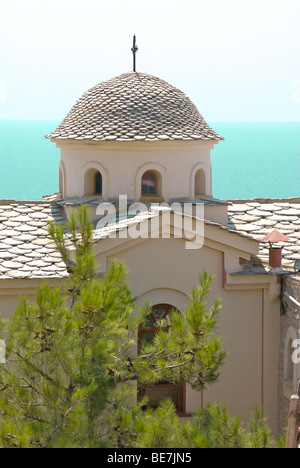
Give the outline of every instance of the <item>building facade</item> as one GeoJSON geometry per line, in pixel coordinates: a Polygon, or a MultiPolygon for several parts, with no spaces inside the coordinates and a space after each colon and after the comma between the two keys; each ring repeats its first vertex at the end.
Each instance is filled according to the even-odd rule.
{"type": "MultiPolygon", "coordinates": [[[[282,278],[291,269],[299,253],[300,221],[300,203],[299,199],[279,200],[217,200],[213,198],[212,187],[211,150],[224,139],[210,128],[191,101],[180,91],[164,81],[150,75],[132,72],[101,83],[85,93],[77,102],[59,127],[47,136],[60,148],[59,193],[41,202],[14,201],[4,200],[0,202],[0,311],[6,317],[11,316],[20,296],[25,295],[33,299],[36,287],[46,279],[53,286],[65,284],[69,273],[46,230],[49,219],[66,225],[72,211],[85,203],[89,206],[91,219],[95,224],[94,235],[96,259],[101,273],[106,273],[111,259],[116,257],[124,261],[129,269],[129,279],[138,307],[147,301],[153,305],[153,314],[166,313],[171,307],[183,312],[191,290],[198,282],[199,275],[205,268],[216,275],[210,300],[221,296],[223,307],[217,331],[229,353],[219,381],[200,394],[186,385],[170,396],[177,405],[180,416],[188,416],[210,401],[224,401],[232,414],[241,414],[246,422],[255,406],[261,405],[271,427],[277,432],[279,408],[284,407],[280,386],[282,358],[282,336],[286,332],[281,314],[283,289],[282,278]],[[289,243],[285,245],[282,268],[274,272],[268,263],[268,245],[261,240],[274,229],[280,229],[289,236],[289,243]],[[107,209],[113,209],[116,217],[107,218],[107,209]]],[[[151,393],[150,399],[157,400],[158,396],[151,393]]]]}

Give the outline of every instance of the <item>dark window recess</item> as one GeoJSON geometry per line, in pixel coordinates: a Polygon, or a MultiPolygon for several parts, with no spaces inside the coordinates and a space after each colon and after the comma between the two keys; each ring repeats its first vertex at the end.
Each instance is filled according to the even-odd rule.
{"type": "Polygon", "coordinates": [[[97,172],[96,176],[95,177],[95,194],[98,195],[102,195],[102,177],[100,172],[97,172]]]}

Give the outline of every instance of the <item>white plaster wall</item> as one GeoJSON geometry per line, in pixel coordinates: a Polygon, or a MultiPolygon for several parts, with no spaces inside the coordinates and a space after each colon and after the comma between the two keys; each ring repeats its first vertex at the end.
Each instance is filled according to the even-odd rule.
{"type": "Polygon", "coordinates": [[[175,198],[194,198],[194,177],[198,169],[204,169],[206,176],[206,186],[205,190],[207,197],[212,195],[210,152],[216,142],[155,142],[133,143],[129,142],[125,144],[109,143],[86,144],[78,143],[65,143],[57,142],[57,146],[61,148],[61,161],[65,171],[64,198],[84,196],[84,174],[93,166],[101,172],[103,177],[103,199],[106,200],[118,198],[120,194],[127,195],[129,199],[140,200],[141,178],[144,172],[151,169],[158,171],[162,177],[162,196],[165,201],[175,198]]]}

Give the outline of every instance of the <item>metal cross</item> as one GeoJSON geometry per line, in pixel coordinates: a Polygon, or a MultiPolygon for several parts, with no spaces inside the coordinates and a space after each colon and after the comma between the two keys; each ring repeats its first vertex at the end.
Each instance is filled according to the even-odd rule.
{"type": "Polygon", "coordinates": [[[131,50],[133,54],[133,71],[136,72],[136,52],[138,51],[138,47],[136,45],[136,37],[134,34],[133,41],[133,46],[131,50]]]}

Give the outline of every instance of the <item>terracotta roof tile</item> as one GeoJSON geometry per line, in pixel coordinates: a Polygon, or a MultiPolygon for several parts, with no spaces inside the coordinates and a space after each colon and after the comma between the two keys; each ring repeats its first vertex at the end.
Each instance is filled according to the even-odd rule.
{"type": "MultiPolygon", "coordinates": [[[[21,206],[16,202],[0,202],[0,208],[5,214],[6,221],[16,219],[16,214],[22,209],[22,218],[19,225],[25,229],[10,228],[0,221],[0,279],[64,278],[68,276],[66,267],[52,240],[47,232],[48,220],[63,222],[63,213],[64,207],[54,202],[37,202],[35,204],[23,202],[21,206]],[[37,224],[28,234],[29,219],[37,224]]],[[[288,236],[290,240],[281,245],[284,247],[283,253],[284,267],[292,268],[296,260],[300,260],[300,199],[289,199],[288,201],[260,200],[230,200],[229,213],[229,222],[227,227],[205,220],[206,225],[212,225],[229,232],[233,232],[241,236],[260,242],[260,252],[259,259],[265,262],[268,258],[268,243],[263,241],[264,237],[276,229],[288,236]],[[259,217],[257,212],[262,213],[259,217]]],[[[106,237],[108,233],[125,229],[132,225],[146,220],[153,217],[156,213],[147,212],[130,219],[121,221],[116,225],[110,225],[100,230],[94,230],[94,241],[97,242],[106,237]]]]}

